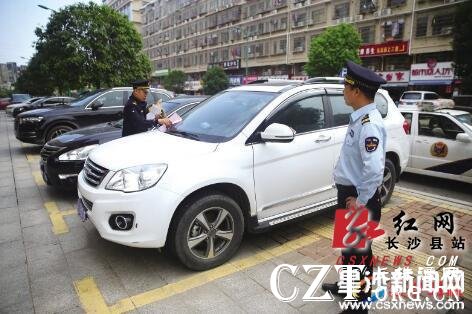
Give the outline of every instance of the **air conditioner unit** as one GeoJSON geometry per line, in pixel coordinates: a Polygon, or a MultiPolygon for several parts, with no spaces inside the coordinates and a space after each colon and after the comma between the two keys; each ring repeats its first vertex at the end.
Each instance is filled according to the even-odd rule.
{"type": "Polygon", "coordinates": [[[357,15],[356,18],[357,21],[362,21],[364,16],[362,15],[357,15]]]}
{"type": "Polygon", "coordinates": [[[335,24],[340,24],[342,21],[342,19],[336,19],[335,22],[335,24]]]}
{"type": "Polygon", "coordinates": [[[391,13],[391,9],[389,8],[385,8],[387,9],[383,9],[381,12],[381,15],[384,16],[390,15],[391,13]]]}

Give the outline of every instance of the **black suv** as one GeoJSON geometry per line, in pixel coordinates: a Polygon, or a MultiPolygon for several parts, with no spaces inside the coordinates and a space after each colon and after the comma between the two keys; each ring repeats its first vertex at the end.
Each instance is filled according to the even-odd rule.
{"type": "MultiPolygon", "coordinates": [[[[132,87],[121,87],[119,88],[101,89],[88,93],[66,105],[56,106],[53,108],[47,108],[37,109],[19,114],[15,119],[15,132],[16,138],[23,142],[42,145],[46,142],[66,132],[79,128],[106,122],[115,121],[122,118],[123,107],[132,92],[132,87]]],[[[173,97],[173,93],[167,90],[151,88],[147,100],[149,105],[156,102],[159,99],[166,101],[173,97]]]]}
{"type": "Polygon", "coordinates": [[[67,104],[74,100],[76,98],[71,97],[60,96],[56,97],[50,97],[39,99],[31,103],[27,103],[22,105],[17,105],[17,106],[13,108],[12,113],[13,117],[16,117],[20,113],[36,109],[43,108],[47,108],[67,104]]]}

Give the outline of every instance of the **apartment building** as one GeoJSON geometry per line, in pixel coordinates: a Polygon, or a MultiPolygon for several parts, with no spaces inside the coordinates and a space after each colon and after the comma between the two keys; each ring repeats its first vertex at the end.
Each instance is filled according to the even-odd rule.
{"type": "Polygon", "coordinates": [[[446,0],[286,0],[154,0],[142,7],[144,49],[152,61],[154,76],[158,77],[166,74],[169,69],[180,69],[187,73],[192,80],[199,80],[208,67],[222,66],[228,74],[233,85],[243,84],[264,77],[303,79],[307,76],[302,67],[306,62],[311,40],[327,28],[342,23],[353,24],[359,31],[363,42],[359,51],[363,64],[385,76],[391,89],[426,88],[436,90],[442,93],[452,93],[454,78],[451,62],[452,58],[451,46],[454,9],[460,1],[446,0]]]}
{"type": "Polygon", "coordinates": [[[102,3],[109,6],[115,10],[121,13],[127,17],[129,21],[131,21],[135,26],[137,30],[141,33],[142,29],[142,25],[141,8],[150,1],[138,0],[102,0],[102,3]]]}

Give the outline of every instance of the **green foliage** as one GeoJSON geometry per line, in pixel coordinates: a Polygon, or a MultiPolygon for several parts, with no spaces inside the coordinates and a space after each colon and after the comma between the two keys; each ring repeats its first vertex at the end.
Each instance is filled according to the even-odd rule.
{"type": "Polygon", "coordinates": [[[176,93],[183,93],[184,89],[184,84],[186,80],[186,75],[183,71],[177,70],[172,70],[174,71],[170,71],[168,75],[164,78],[163,84],[165,89],[170,90],[176,93]]]}
{"type": "Polygon", "coordinates": [[[361,43],[360,35],[353,25],[346,24],[341,24],[336,26],[327,28],[324,32],[312,39],[308,57],[308,62],[305,66],[305,70],[310,77],[317,76],[337,76],[346,63],[346,60],[350,60],[357,63],[361,63],[358,53],[358,50],[361,43]]]}
{"type": "Polygon", "coordinates": [[[206,95],[213,95],[219,92],[228,88],[229,84],[229,80],[224,70],[220,67],[213,67],[209,69],[204,75],[202,79],[203,90],[206,95]]]}
{"type": "Polygon", "coordinates": [[[45,29],[36,28],[36,33],[38,40],[36,44],[38,58],[42,61],[41,66],[48,74],[49,78],[60,93],[67,89],[79,89],[85,86],[93,86],[97,88],[125,85],[138,78],[145,78],[149,76],[151,70],[149,58],[142,53],[142,43],[141,38],[131,22],[124,16],[108,6],[95,4],[91,2],[87,4],[80,3],[75,5],[68,6],[56,13],[53,13],[45,29]]]}
{"type": "Polygon", "coordinates": [[[6,88],[0,87],[0,98],[8,98],[10,95],[11,91],[6,88]]]}
{"type": "Polygon", "coordinates": [[[19,76],[15,85],[15,91],[22,93],[28,93],[31,95],[52,95],[55,88],[55,83],[54,85],[53,78],[47,73],[49,73],[44,60],[41,60],[41,55],[35,54],[31,59],[25,71],[19,76]]]}
{"type": "Polygon", "coordinates": [[[457,5],[454,22],[453,41],[453,59],[456,73],[462,80],[462,92],[465,93],[472,94],[472,37],[469,32],[472,28],[472,1],[467,1],[457,5]]]}

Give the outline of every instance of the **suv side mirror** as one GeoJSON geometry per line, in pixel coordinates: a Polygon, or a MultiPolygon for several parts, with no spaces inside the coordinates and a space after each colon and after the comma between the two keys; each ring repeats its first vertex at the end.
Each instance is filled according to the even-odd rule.
{"type": "Polygon", "coordinates": [[[277,123],[273,123],[268,126],[262,133],[261,131],[261,139],[266,142],[285,142],[285,143],[293,141],[293,140],[295,136],[295,131],[290,127],[286,125],[277,123]]]}
{"type": "Polygon", "coordinates": [[[472,140],[470,136],[468,134],[464,133],[458,133],[456,137],[456,140],[460,142],[467,143],[468,143],[472,142],[472,140]]]}
{"type": "Polygon", "coordinates": [[[103,103],[98,101],[98,100],[94,102],[91,105],[91,109],[93,110],[97,110],[104,105],[103,104],[103,103]]]}

